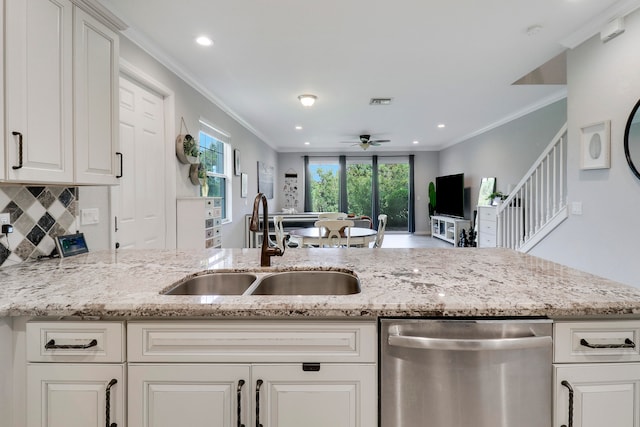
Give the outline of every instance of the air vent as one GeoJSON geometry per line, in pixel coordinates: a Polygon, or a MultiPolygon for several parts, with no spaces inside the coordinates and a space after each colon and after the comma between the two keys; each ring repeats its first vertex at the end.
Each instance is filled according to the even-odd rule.
{"type": "Polygon", "coordinates": [[[370,105],[390,105],[392,101],[392,98],[371,98],[370,101],[370,105]]]}

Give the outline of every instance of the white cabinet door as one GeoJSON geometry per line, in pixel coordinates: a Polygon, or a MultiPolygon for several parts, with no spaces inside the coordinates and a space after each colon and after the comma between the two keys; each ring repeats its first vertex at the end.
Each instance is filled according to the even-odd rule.
{"type": "Polygon", "coordinates": [[[120,158],[117,158],[118,146],[117,130],[118,126],[118,96],[119,78],[118,73],[119,35],[80,9],[76,8],[74,16],[74,72],[75,126],[74,130],[75,146],[75,182],[82,184],[118,184],[116,176],[121,173],[120,158]]]}
{"type": "Polygon", "coordinates": [[[73,179],[73,91],[72,72],[73,46],[72,3],[68,0],[5,0],[5,72],[6,122],[4,139],[7,146],[6,171],[8,180],[23,182],[71,183],[73,179]]]}
{"type": "Polygon", "coordinates": [[[569,386],[573,391],[573,427],[600,427],[604,426],[627,427],[640,427],[640,363],[632,363],[616,364],[612,363],[595,364],[555,365],[555,392],[554,427],[569,426],[569,407],[570,395],[569,386]]]}
{"type": "Polygon", "coordinates": [[[208,364],[146,364],[142,365],[130,364],[128,372],[128,393],[129,397],[128,422],[130,426],[141,427],[174,427],[178,426],[199,427],[230,427],[238,425],[237,415],[241,414],[240,424],[249,425],[250,365],[208,364]],[[240,392],[241,399],[237,399],[240,392]]]}
{"type": "Polygon", "coordinates": [[[368,427],[377,425],[377,392],[376,369],[374,364],[321,364],[319,371],[304,371],[301,363],[288,365],[252,365],[253,387],[259,390],[254,409],[255,425],[261,424],[265,427],[368,427]]]}
{"type": "Polygon", "coordinates": [[[120,427],[124,427],[125,400],[124,368],[122,364],[73,364],[48,363],[44,364],[28,364],[27,369],[27,427],[102,427],[115,423],[120,427]]]}

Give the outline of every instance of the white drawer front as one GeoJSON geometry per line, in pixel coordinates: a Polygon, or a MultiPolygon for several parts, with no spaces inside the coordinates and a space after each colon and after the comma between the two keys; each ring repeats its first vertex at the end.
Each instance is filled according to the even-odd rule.
{"type": "Polygon", "coordinates": [[[478,247],[482,248],[495,247],[496,247],[496,238],[495,234],[491,235],[480,234],[478,238],[478,247]]]}
{"type": "Polygon", "coordinates": [[[372,322],[339,322],[239,321],[200,321],[186,322],[159,321],[155,322],[129,322],[128,327],[128,361],[133,362],[333,362],[374,362],[376,358],[376,325],[372,322]]]}
{"type": "Polygon", "coordinates": [[[493,222],[489,222],[483,221],[479,223],[479,232],[482,233],[492,234],[494,235],[496,234],[497,226],[495,221],[493,222]]]}
{"type": "Polygon", "coordinates": [[[558,322],[554,324],[554,363],[611,362],[640,361],[640,349],[638,345],[640,340],[640,321],[604,321],[582,322],[558,322]]]}
{"type": "Polygon", "coordinates": [[[120,363],[125,360],[124,334],[124,324],[120,322],[100,322],[86,321],[82,322],[49,321],[45,322],[28,322],[26,326],[27,358],[28,362],[71,362],[120,363]]]}
{"type": "Polygon", "coordinates": [[[479,207],[478,210],[478,215],[480,219],[480,222],[487,221],[496,221],[496,208],[492,207],[479,207]]]}

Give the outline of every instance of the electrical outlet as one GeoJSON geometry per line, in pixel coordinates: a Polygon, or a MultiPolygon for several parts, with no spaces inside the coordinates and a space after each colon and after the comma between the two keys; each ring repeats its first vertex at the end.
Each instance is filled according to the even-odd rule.
{"type": "Polygon", "coordinates": [[[9,213],[0,213],[0,225],[5,224],[10,224],[11,219],[9,213]]]}

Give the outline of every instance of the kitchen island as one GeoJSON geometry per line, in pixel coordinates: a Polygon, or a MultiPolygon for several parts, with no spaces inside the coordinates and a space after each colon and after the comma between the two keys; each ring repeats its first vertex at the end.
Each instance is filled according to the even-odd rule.
{"type": "Polygon", "coordinates": [[[185,251],[165,250],[134,250],[94,252],[64,259],[30,262],[0,270],[0,316],[71,316],[108,318],[191,317],[362,317],[375,319],[380,316],[524,316],[570,317],[631,315],[640,314],[640,290],[535,257],[504,249],[321,249],[289,249],[282,257],[272,257],[272,268],[259,268],[260,249],[218,249],[185,251]],[[189,296],[161,295],[162,291],[181,279],[202,271],[248,271],[260,273],[292,269],[336,269],[352,271],[359,277],[362,290],[359,294],[335,296],[189,296]]]}
{"type": "MultiPolygon", "coordinates": [[[[271,258],[271,268],[260,267],[260,249],[160,250],[135,250],[95,252],[58,260],[30,262],[0,270],[0,397],[0,417],[9,427],[69,425],[81,418],[81,426],[105,425],[108,416],[120,426],[204,425],[214,418],[217,425],[289,425],[370,427],[378,424],[378,319],[385,317],[485,318],[546,317],[554,321],[553,400],[554,425],[567,424],[568,392],[562,384],[568,380],[574,385],[580,419],[600,416],[605,405],[622,389],[627,403],[640,400],[640,354],[637,347],[606,350],[580,348],[581,337],[605,344],[640,340],[640,290],[544,260],[505,249],[308,249],[288,249],[284,256],[271,258]],[[202,272],[250,272],[258,276],[289,270],[332,270],[352,272],[360,279],[361,293],[346,295],[162,295],[177,282],[202,272]],[[597,405],[582,405],[580,395],[585,390],[599,390],[597,405]],[[80,415],[76,412],[78,399],[88,402],[80,415]]],[[[626,422],[636,404],[626,404],[604,412],[614,425],[634,425],[626,422]]],[[[547,372],[552,375],[551,357],[547,372]]]]}

